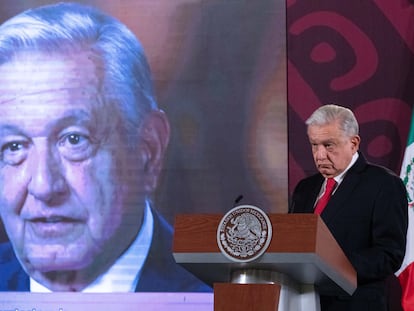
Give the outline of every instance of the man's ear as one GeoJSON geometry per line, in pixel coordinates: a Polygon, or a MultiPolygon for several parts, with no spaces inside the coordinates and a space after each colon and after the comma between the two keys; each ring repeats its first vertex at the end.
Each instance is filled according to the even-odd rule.
{"type": "Polygon", "coordinates": [[[140,127],[140,147],[143,157],[145,190],[149,193],[154,191],[157,185],[159,175],[162,168],[164,156],[169,142],[170,134],[170,127],[169,122],[164,112],[160,110],[154,110],[147,114],[140,127]]]}
{"type": "Polygon", "coordinates": [[[351,140],[352,145],[353,143],[354,149],[356,152],[359,149],[360,141],[361,140],[359,135],[356,135],[352,137],[351,140]]]}

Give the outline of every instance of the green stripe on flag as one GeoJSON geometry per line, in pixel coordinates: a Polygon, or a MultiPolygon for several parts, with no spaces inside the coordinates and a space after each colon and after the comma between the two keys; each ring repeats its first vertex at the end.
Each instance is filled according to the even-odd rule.
{"type": "Polygon", "coordinates": [[[409,133],[407,141],[407,146],[404,154],[403,163],[402,163],[400,176],[403,181],[407,191],[408,202],[410,207],[412,207],[414,203],[414,176],[413,172],[414,168],[414,111],[413,111],[409,133]]]}
{"type": "Polygon", "coordinates": [[[414,142],[414,111],[413,109],[412,118],[411,116],[411,121],[409,133],[407,142],[407,146],[408,146],[414,142]]]}

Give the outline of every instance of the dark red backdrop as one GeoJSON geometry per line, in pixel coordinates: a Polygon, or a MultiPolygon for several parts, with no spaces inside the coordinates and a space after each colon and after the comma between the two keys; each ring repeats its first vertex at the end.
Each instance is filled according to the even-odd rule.
{"type": "Polygon", "coordinates": [[[362,137],[362,150],[369,160],[386,166],[399,173],[411,118],[411,110],[414,98],[414,5],[408,0],[378,0],[372,1],[342,0],[298,1],[287,1],[288,88],[289,156],[289,190],[292,191],[298,180],[314,171],[313,164],[306,139],[304,121],[312,111],[322,104],[333,102],[352,108],[360,122],[360,133],[362,137]]]}

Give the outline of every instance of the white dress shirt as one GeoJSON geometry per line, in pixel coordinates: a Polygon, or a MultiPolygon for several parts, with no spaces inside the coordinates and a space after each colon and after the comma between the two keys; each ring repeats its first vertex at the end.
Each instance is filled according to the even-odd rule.
{"type": "MultiPolygon", "coordinates": [[[[345,170],[340,174],[338,176],[334,177],[334,179],[336,182],[337,183],[335,188],[332,194],[334,194],[338,188],[340,184],[343,180],[347,172],[353,165],[357,160],[359,156],[358,152],[356,152],[353,156],[349,164],[345,170]]],[[[327,179],[325,177],[325,180],[322,185],[321,188],[320,192],[315,202],[315,206],[324,193],[326,188],[327,179]]]]}

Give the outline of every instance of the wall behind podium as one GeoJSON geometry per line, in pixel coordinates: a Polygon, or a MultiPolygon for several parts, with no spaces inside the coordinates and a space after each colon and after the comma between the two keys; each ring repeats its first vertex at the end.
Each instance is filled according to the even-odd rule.
{"type": "Polygon", "coordinates": [[[414,1],[406,0],[397,1],[379,0],[366,1],[352,0],[347,1],[335,0],[301,1],[288,0],[287,5],[288,93],[289,155],[289,192],[291,193],[299,180],[315,171],[313,161],[306,141],[304,120],[320,105],[332,102],[346,106],[352,109],[360,123],[361,149],[368,160],[385,166],[399,174],[403,155],[405,148],[414,100],[414,1]]]}

